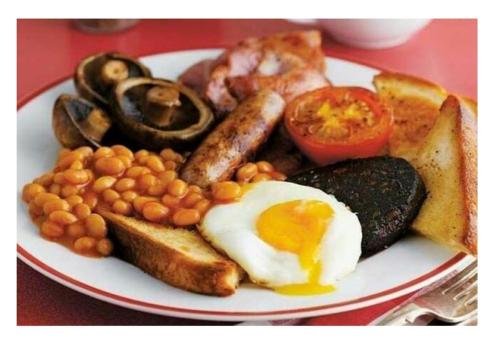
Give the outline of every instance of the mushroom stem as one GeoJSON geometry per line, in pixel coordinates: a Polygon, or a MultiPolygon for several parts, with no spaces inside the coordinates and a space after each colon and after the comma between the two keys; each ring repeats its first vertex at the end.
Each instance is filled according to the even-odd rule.
{"type": "Polygon", "coordinates": [[[148,122],[158,127],[165,127],[171,124],[172,122],[175,109],[181,105],[179,91],[174,87],[154,86],[146,94],[145,116],[148,122]]]}

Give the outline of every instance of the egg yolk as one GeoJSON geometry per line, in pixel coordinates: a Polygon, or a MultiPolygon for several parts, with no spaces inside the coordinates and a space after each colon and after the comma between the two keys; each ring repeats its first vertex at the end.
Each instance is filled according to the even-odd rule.
{"type": "Polygon", "coordinates": [[[333,209],[325,202],[314,200],[295,200],[274,205],[262,212],[257,221],[257,229],[259,237],[267,243],[277,249],[293,253],[298,256],[302,268],[308,272],[308,282],[303,284],[294,284],[275,288],[277,292],[290,295],[310,295],[327,293],[336,289],[331,285],[321,285],[319,281],[321,274],[321,262],[317,259],[319,247],[323,236],[327,229],[330,222],[334,215],[333,209]]]}

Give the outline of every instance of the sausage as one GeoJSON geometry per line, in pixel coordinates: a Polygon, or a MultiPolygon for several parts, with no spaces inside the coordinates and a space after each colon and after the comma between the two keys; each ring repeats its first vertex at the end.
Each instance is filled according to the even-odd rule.
{"type": "Polygon", "coordinates": [[[266,89],[245,100],[216,127],[204,140],[188,159],[181,172],[181,178],[187,182],[204,188],[210,186],[211,183],[230,179],[237,168],[256,152],[267,139],[281,118],[285,107],[285,101],[278,93],[266,89]]]}

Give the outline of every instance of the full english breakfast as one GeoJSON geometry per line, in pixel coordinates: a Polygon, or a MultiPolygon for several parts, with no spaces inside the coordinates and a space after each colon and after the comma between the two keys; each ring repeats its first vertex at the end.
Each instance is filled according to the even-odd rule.
{"type": "Polygon", "coordinates": [[[65,246],[79,254],[93,258],[115,255],[170,285],[201,294],[225,296],[233,294],[243,280],[285,295],[316,295],[335,292],[337,282],[355,270],[360,259],[368,259],[391,246],[411,231],[469,254],[477,255],[477,103],[467,98],[454,95],[434,83],[411,76],[384,71],[373,77],[374,91],[354,85],[333,85],[324,74],[326,66],[319,31],[299,31],[243,40],[213,60],[202,60],[181,73],[177,81],[155,78],[147,66],[133,58],[118,53],[102,53],[83,59],[76,68],[74,82],[78,95],[61,94],[54,103],[52,118],[53,133],[62,147],[53,169],[25,185],[21,196],[42,237],[65,246]]]}

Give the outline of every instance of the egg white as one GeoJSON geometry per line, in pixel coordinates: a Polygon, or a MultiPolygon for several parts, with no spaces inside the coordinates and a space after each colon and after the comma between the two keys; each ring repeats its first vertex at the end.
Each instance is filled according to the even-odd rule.
{"type": "Polygon", "coordinates": [[[302,269],[297,255],[290,252],[278,250],[261,239],[257,233],[256,223],[261,213],[270,207],[280,203],[297,200],[315,200],[327,203],[334,210],[334,214],[321,241],[318,256],[322,266],[319,282],[323,285],[331,285],[354,270],[361,254],[361,226],[356,215],[334,197],[318,189],[287,182],[273,181],[263,181],[256,184],[242,196],[238,202],[214,206],[206,214],[199,228],[200,233],[216,248],[225,253],[245,270],[254,283],[269,287],[277,287],[292,284],[308,283],[308,272],[302,269]]]}

